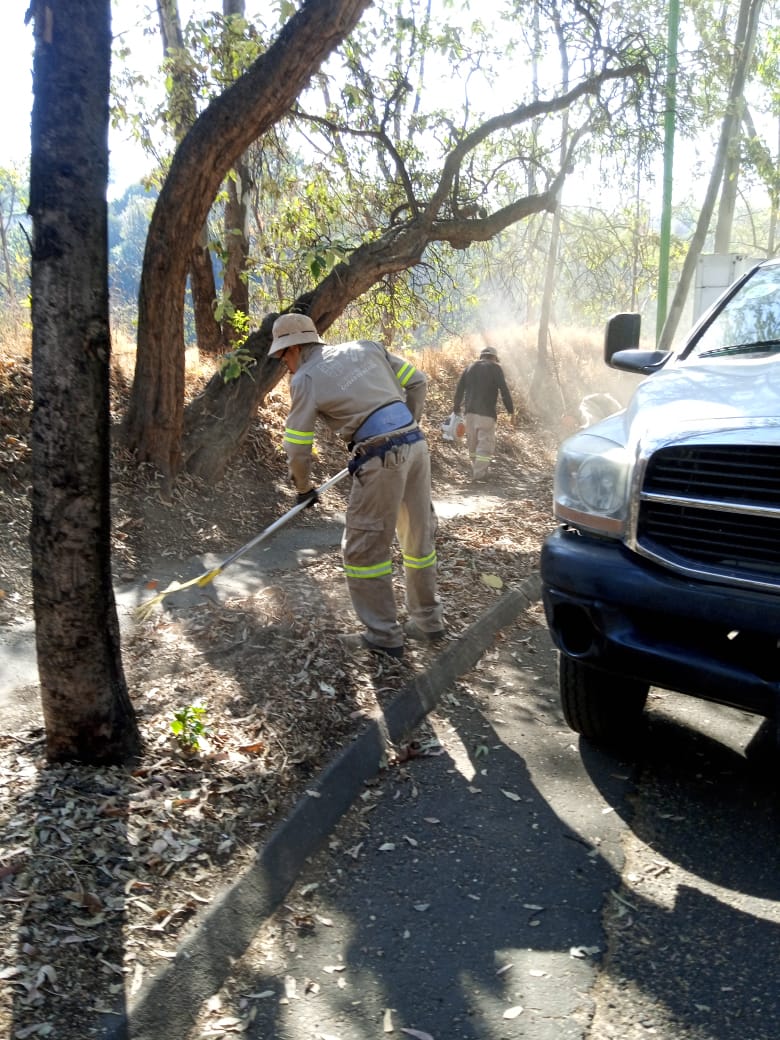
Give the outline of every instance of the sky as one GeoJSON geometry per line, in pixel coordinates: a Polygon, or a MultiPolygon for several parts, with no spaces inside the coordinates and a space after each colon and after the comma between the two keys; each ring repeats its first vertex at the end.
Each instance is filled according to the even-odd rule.
{"type": "Polygon", "coordinates": [[[27,0],[12,0],[11,14],[4,19],[3,31],[0,35],[0,95],[4,98],[0,144],[0,165],[6,166],[12,163],[24,161],[29,154],[30,116],[32,101],[32,64],[33,42],[32,25],[24,25],[24,17],[28,4],[27,0]]]}
{"type": "MultiPolygon", "coordinates": [[[[25,25],[25,14],[30,0],[11,0],[11,12],[3,18],[3,31],[0,35],[0,96],[14,102],[4,101],[0,137],[0,166],[25,163],[29,157],[30,141],[30,120],[33,100],[32,73],[34,44],[32,23],[25,25]]],[[[120,194],[128,185],[137,181],[148,171],[149,163],[138,145],[131,143],[121,132],[111,129],[109,135],[109,143],[112,187],[109,191],[109,198],[120,194]]],[[[159,41],[144,39],[138,27],[140,17],[148,5],[130,0],[114,0],[112,8],[112,29],[115,34],[121,33],[137,55],[148,54],[149,60],[159,64],[157,52],[159,41]]]]}

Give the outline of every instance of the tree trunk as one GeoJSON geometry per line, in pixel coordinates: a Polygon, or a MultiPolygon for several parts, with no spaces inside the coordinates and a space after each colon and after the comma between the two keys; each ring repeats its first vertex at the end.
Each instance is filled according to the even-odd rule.
{"type": "MultiPolygon", "coordinates": [[[[15,308],[17,300],[14,283],[13,270],[8,246],[7,227],[4,213],[0,213],[0,246],[2,250],[3,262],[5,273],[5,288],[10,307],[15,308]]],[[[13,216],[15,197],[15,192],[12,192],[8,204],[8,227],[13,216]]]]}
{"type": "Polygon", "coordinates": [[[190,288],[192,301],[197,344],[200,351],[214,356],[225,350],[227,341],[224,337],[220,325],[215,316],[215,306],[217,298],[217,292],[211,253],[208,244],[208,236],[205,225],[201,230],[190,257],[190,288]]]}
{"type": "MultiPolygon", "coordinates": [[[[158,16],[164,53],[171,67],[171,85],[168,101],[169,115],[176,143],[181,141],[196,119],[195,89],[190,65],[186,55],[177,0],[157,0],[158,16]]],[[[216,285],[205,222],[193,247],[190,262],[190,289],[198,348],[205,353],[218,354],[224,347],[221,329],[215,317],[216,285]]]]}
{"type": "MultiPolygon", "coordinates": [[[[537,339],[537,359],[530,392],[531,401],[538,407],[542,402],[545,410],[556,407],[563,413],[571,409],[571,403],[565,400],[561,383],[555,377],[557,373],[556,359],[551,358],[548,347],[552,317],[555,282],[559,254],[561,231],[561,207],[559,197],[552,212],[550,237],[546,260],[537,339]]],[[[558,16],[554,15],[558,39],[562,86],[568,90],[569,66],[565,37],[558,16]]],[[[565,168],[569,131],[568,113],[564,113],[562,119],[561,137],[559,153],[561,166],[565,168]]]]}
{"type": "Polygon", "coordinates": [[[222,179],[244,151],[288,110],[314,71],[353,28],[371,0],[306,0],[269,48],[252,66],[202,113],[179,146],[152,215],[146,245],[139,296],[136,370],[125,425],[126,438],[140,460],[153,463],[168,478],[173,478],[181,467],[184,400],[184,352],[183,329],[184,295],[188,262],[194,244],[192,229],[202,227],[222,179]]]}
{"type": "MultiPolygon", "coordinates": [[[[742,116],[745,106],[744,98],[740,97],[733,102],[737,110],[731,126],[731,136],[727,144],[722,186],[714,239],[714,252],[726,254],[729,250],[738,189],[741,160],[742,124],[742,116]]],[[[735,42],[735,50],[738,55],[747,50],[744,59],[749,65],[756,36],[747,39],[749,8],[744,2],[740,7],[735,42]]]]}
{"type": "Polygon", "coordinates": [[[109,334],[107,219],[109,80],[111,48],[110,0],[62,0],[55,6],[36,0],[33,10],[35,21],[34,93],[31,146],[30,211],[33,220],[32,273],[33,373],[32,454],[32,570],[38,663],[49,760],[120,763],[140,753],[140,739],[123,672],[110,562],[110,492],[109,334]]]}
{"type": "Polygon", "coordinates": [[[658,349],[664,351],[671,347],[688,294],[698,260],[704,245],[714,210],[719,188],[722,183],[729,142],[733,132],[734,121],[740,118],[739,113],[748,69],[752,55],[752,48],[762,0],[742,0],[742,5],[749,10],[746,39],[752,42],[741,49],[737,57],[728,102],[714,159],[712,171],[705,198],[666,320],[658,340],[658,349]]]}
{"type": "MultiPolygon", "coordinates": [[[[230,301],[231,313],[239,312],[248,321],[249,311],[249,290],[246,275],[250,246],[248,237],[249,203],[252,180],[249,165],[242,156],[234,165],[233,174],[227,179],[227,198],[224,215],[224,245],[226,258],[223,274],[223,297],[230,301]]],[[[226,18],[235,17],[243,18],[245,14],[245,0],[223,0],[223,13],[226,18]]],[[[230,321],[223,321],[222,333],[225,341],[235,347],[240,341],[243,332],[230,321]]]]}
{"type": "MultiPolygon", "coordinates": [[[[231,303],[231,312],[239,312],[247,319],[249,314],[249,290],[246,275],[249,253],[248,224],[251,177],[248,163],[241,159],[234,164],[234,176],[228,177],[224,219],[226,259],[223,274],[223,296],[231,303]]],[[[241,330],[225,319],[222,332],[225,341],[235,346],[241,338],[241,330]]]]}

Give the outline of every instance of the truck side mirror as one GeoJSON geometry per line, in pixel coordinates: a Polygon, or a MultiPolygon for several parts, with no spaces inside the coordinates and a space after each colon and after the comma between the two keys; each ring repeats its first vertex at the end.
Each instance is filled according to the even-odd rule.
{"type": "Polygon", "coordinates": [[[604,344],[604,358],[606,363],[611,366],[614,354],[619,351],[638,348],[640,340],[641,322],[641,315],[637,313],[618,313],[609,318],[606,326],[604,344]]]}
{"type": "Polygon", "coordinates": [[[639,344],[641,325],[641,315],[637,313],[618,313],[609,319],[606,327],[604,345],[604,357],[607,364],[612,368],[637,374],[649,374],[661,367],[671,357],[671,352],[639,350],[639,344]]]}

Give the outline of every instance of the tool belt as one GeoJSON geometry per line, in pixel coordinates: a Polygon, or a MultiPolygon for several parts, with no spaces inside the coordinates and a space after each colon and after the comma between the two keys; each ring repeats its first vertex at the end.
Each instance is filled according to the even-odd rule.
{"type": "Polygon", "coordinates": [[[394,401],[389,404],[381,406],[373,411],[363,422],[353,435],[350,449],[361,442],[385,435],[389,435],[396,431],[412,425],[414,422],[414,418],[405,403],[401,401],[394,401]]]}
{"type": "Polygon", "coordinates": [[[356,454],[348,461],[348,470],[351,475],[355,473],[363,463],[374,457],[384,458],[387,452],[401,446],[414,443],[424,439],[424,433],[417,427],[402,433],[389,436],[363,447],[357,445],[356,454]]]}

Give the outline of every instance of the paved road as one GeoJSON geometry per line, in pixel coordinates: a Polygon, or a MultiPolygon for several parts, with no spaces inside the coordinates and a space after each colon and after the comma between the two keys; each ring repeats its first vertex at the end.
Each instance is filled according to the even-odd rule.
{"type": "Polygon", "coordinates": [[[777,867],[778,817],[772,785],[761,768],[744,757],[758,722],[746,714],[654,694],[646,742],[632,765],[580,743],[560,720],[554,681],[554,657],[547,632],[513,627],[509,638],[460,681],[432,719],[433,752],[388,769],[341,823],[326,849],[313,858],[270,925],[262,929],[201,1028],[235,1013],[254,1040],[367,1040],[381,1035],[456,1040],[580,1040],[639,1040],[776,1040],[780,1033],[780,1000],[774,969],[780,961],[780,873],[777,867]]]}
{"type": "Polygon", "coordinates": [[[606,894],[619,885],[630,775],[607,757],[589,760],[598,784],[584,767],[574,736],[561,724],[548,674],[551,649],[545,629],[516,630],[510,650],[492,655],[455,685],[421,738],[422,755],[388,769],[366,792],[300,878],[283,907],[237,967],[215,1021],[226,1013],[230,993],[238,1016],[252,1009],[248,1035],[259,1040],[302,1040],[317,1037],[359,1040],[381,1036],[392,1026],[394,1036],[430,1036],[437,1040],[491,1040],[519,1036],[542,1040],[583,1038],[594,1011],[590,992],[607,945],[601,917],[606,894]]]}
{"type": "MultiPolygon", "coordinates": [[[[605,905],[612,931],[611,951],[600,977],[598,1011],[591,1036],[595,1040],[634,1040],[651,1035],[671,1040],[776,1040],[780,1035],[780,995],[775,968],[780,961],[780,821],[776,782],[777,752],[754,716],[694,700],[655,693],[652,697],[647,738],[639,752],[638,791],[631,804],[624,843],[628,855],[620,899],[605,905]]],[[[583,761],[597,787],[603,764],[598,757],[590,770],[590,752],[583,748],[583,761]]]]}

